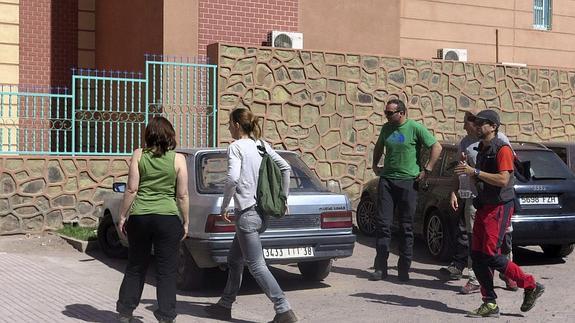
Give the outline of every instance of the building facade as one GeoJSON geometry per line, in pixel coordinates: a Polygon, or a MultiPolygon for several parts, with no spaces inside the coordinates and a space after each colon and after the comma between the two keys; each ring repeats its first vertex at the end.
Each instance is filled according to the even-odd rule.
{"type": "Polygon", "coordinates": [[[490,63],[509,63],[566,68],[575,68],[575,2],[571,0],[487,0],[479,2],[470,0],[282,0],[136,0],[130,1],[96,0],[5,0],[0,3],[0,83],[51,86],[67,86],[71,68],[81,68],[132,71],[142,71],[144,64],[144,54],[155,54],[192,57],[205,55],[207,46],[212,43],[221,42],[260,46],[267,43],[269,31],[302,32],[304,49],[323,50],[430,59],[437,57],[437,49],[452,48],[466,50],[468,61],[490,63]]]}

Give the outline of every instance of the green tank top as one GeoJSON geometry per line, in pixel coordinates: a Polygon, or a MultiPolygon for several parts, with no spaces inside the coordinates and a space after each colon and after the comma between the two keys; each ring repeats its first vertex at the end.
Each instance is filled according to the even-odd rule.
{"type": "Polygon", "coordinates": [[[160,215],[178,215],[179,211],[176,202],[176,173],[174,165],[175,155],[175,151],[167,151],[162,157],[153,157],[152,153],[148,151],[143,151],[138,166],[140,177],[140,181],[137,194],[131,210],[131,215],[159,214],[160,215]]]}

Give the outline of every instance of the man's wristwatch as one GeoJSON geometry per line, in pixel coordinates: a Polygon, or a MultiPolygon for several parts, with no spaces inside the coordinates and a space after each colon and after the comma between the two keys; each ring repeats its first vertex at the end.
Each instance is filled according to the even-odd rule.
{"type": "Polygon", "coordinates": [[[475,177],[479,177],[480,171],[480,170],[476,168],[474,171],[474,175],[475,177]]]}

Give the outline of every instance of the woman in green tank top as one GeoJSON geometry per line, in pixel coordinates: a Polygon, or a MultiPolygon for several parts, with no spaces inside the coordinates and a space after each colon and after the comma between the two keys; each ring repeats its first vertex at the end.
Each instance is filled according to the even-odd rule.
{"type": "Polygon", "coordinates": [[[175,322],[177,255],[180,241],[187,236],[189,221],[188,178],[185,157],[174,152],[176,145],[174,128],[168,120],[162,117],[153,117],[144,132],[145,148],[135,150],[132,156],[129,169],[127,187],[120,209],[120,217],[118,228],[122,235],[126,235],[129,243],[129,258],[116,307],[120,322],[130,322],[134,310],[139,304],[153,245],[157,265],[157,282],[158,308],[154,313],[159,322],[175,322]]]}

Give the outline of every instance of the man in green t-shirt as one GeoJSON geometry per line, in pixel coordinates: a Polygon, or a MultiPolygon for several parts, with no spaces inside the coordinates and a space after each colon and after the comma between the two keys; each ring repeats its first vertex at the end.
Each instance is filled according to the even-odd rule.
{"type": "Polygon", "coordinates": [[[388,122],[383,125],[377,142],[374,149],[372,169],[379,176],[378,195],[376,213],[376,249],[377,253],[374,263],[375,270],[370,276],[370,280],[381,280],[387,278],[387,263],[391,238],[391,226],[395,209],[397,208],[400,235],[398,269],[398,276],[401,281],[408,281],[413,251],[413,220],[417,199],[416,185],[432,170],[441,153],[441,146],[425,126],[407,118],[405,105],[401,100],[393,99],[387,102],[384,112],[388,122]],[[431,148],[428,162],[422,167],[419,163],[419,152],[423,146],[431,148]],[[385,155],[383,168],[377,166],[385,149],[385,155]]]}

